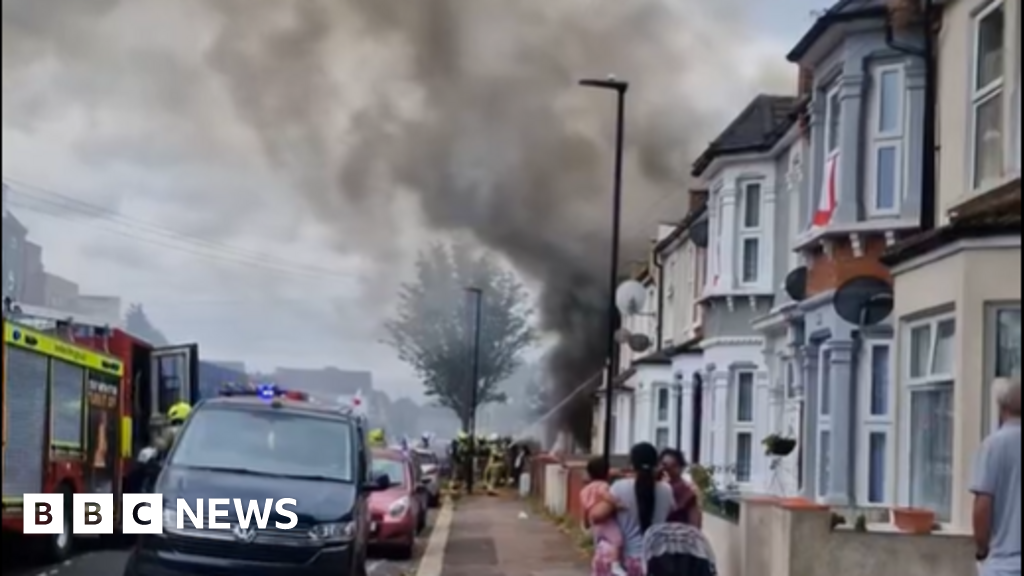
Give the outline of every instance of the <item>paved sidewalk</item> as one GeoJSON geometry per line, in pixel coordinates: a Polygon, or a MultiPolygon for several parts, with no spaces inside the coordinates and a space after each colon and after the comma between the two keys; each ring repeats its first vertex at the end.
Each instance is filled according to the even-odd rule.
{"type": "Polygon", "coordinates": [[[524,501],[499,498],[475,497],[461,501],[455,509],[444,555],[442,576],[589,576],[589,570],[584,559],[570,538],[545,519],[534,516],[524,501]],[[524,511],[529,517],[520,517],[524,511]]]}

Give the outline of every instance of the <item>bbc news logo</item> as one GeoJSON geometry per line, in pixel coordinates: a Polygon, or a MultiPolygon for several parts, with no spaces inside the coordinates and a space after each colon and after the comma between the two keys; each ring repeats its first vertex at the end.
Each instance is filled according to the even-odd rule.
{"type": "MultiPolygon", "coordinates": [[[[122,495],[121,533],[137,535],[162,534],[168,523],[177,529],[230,530],[239,527],[244,530],[250,530],[250,526],[265,530],[271,525],[280,530],[294,529],[298,523],[298,515],[288,508],[297,506],[295,498],[252,500],[219,498],[189,500],[178,498],[173,509],[166,508],[163,494],[126,494],[122,495]],[[271,521],[272,512],[287,521],[271,521]]],[[[71,515],[73,535],[99,535],[114,534],[116,510],[113,494],[73,494],[71,515]]],[[[64,495],[58,494],[25,494],[23,512],[23,533],[28,534],[61,534],[65,531],[63,518],[67,518],[64,495]]]]}

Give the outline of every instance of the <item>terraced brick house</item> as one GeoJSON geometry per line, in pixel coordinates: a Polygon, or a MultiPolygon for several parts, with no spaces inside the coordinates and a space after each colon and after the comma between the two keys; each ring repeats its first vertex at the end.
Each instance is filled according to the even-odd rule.
{"type": "Polygon", "coordinates": [[[942,520],[964,528],[970,526],[971,497],[968,491],[972,461],[982,439],[996,427],[990,385],[995,376],[1019,376],[1021,361],[1021,3],[1017,0],[952,0],[944,2],[941,32],[937,36],[939,53],[938,184],[934,217],[939,227],[895,245],[885,257],[894,275],[898,398],[898,426],[894,429],[899,465],[893,470],[898,503],[937,510],[942,520]]]}
{"type": "MultiPolygon", "coordinates": [[[[807,271],[800,301],[787,316],[792,343],[800,364],[797,384],[803,411],[801,491],[830,505],[885,508],[898,500],[897,463],[901,461],[897,424],[901,407],[894,382],[893,324],[891,318],[873,327],[851,322],[838,315],[834,300],[836,290],[854,278],[877,278],[884,284],[892,281],[887,267],[879,260],[884,251],[920,228],[922,213],[922,177],[926,66],[920,54],[924,36],[919,28],[894,29],[891,25],[889,0],[842,0],[820,16],[787,57],[802,70],[802,95],[808,102],[807,150],[801,216],[806,226],[793,245],[807,271]]],[[[949,464],[948,454],[935,453],[934,470],[949,464]]],[[[930,479],[921,479],[920,484],[938,492],[943,488],[930,479]]],[[[932,404],[930,410],[941,411],[941,404],[932,404]]]]}
{"type": "Polygon", "coordinates": [[[702,393],[701,452],[705,464],[734,467],[734,480],[743,490],[762,491],[772,483],[770,462],[759,444],[776,426],[772,405],[772,381],[765,355],[766,337],[754,327],[753,322],[771,311],[785,268],[778,265],[777,251],[786,245],[785,207],[780,205],[791,149],[797,139],[795,108],[797,97],[762,95],[753,100],[694,163],[692,174],[708,187],[708,266],[702,297],[702,348],[704,368],[702,393]]]}

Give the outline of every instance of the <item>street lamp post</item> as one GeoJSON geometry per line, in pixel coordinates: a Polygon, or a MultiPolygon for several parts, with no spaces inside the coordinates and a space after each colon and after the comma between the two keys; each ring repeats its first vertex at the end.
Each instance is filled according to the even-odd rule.
{"type": "Polygon", "coordinates": [[[467,294],[473,299],[472,303],[473,317],[472,321],[473,333],[472,354],[470,364],[470,387],[469,396],[470,406],[469,429],[469,456],[466,468],[466,481],[467,493],[472,494],[474,485],[475,469],[477,454],[476,436],[477,412],[479,388],[479,371],[481,327],[481,318],[483,295],[482,289],[474,287],[466,288],[467,294]]]}
{"type": "Polygon", "coordinates": [[[614,91],[617,96],[617,108],[614,175],[613,184],[611,259],[609,270],[609,287],[607,318],[607,368],[605,404],[603,449],[605,462],[610,465],[612,448],[614,387],[613,383],[617,370],[615,331],[617,307],[614,295],[617,290],[622,190],[625,98],[630,84],[610,76],[606,79],[584,79],[579,82],[580,86],[614,91]]]}

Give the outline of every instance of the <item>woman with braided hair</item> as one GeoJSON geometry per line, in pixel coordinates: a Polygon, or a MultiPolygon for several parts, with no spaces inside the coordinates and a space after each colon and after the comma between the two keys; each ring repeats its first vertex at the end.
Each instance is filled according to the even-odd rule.
{"type": "MultiPolygon", "coordinates": [[[[640,443],[633,447],[629,456],[634,477],[616,481],[611,488],[611,500],[618,504],[618,509],[610,501],[596,504],[589,512],[588,522],[592,525],[599,525],[611,519],[616,521],[624,537],[623,566],[629,576],[645,576],[644,538],[652,528],[665,524],[675,505],[672,489],[665,483],[659,481],[659,452],[651,443],[640,443]]],[[[595,553],[592,568],[592,576],[609,576],[613,574],[615,562],[613,552],[599,545],[595,553]]]]}

